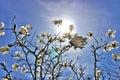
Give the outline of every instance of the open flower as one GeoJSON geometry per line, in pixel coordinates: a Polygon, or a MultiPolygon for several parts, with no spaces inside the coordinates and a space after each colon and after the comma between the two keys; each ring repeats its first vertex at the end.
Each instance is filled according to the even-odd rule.
{"type": "Polygon", "coordinates": [[[5,22],[1,22],[0,25],[0,36],[4,35],[5,33],[4,31],[3,33],[4,23],[5,22]]]}
{"type": "Polygon", "coordinates": [[[36,71],[36,76],[39,77],[40,75],[40,71],[36,71]]]}
{"type": "Polygon", "coordinates": [[[10,80],[10,78],[4,77],[2,77],[2,80],[10,80]]]}
{"type": "Polygon", "coordinates": [[[21,26],[20,31],[19,29],[19,33],[23,36],[25,36],[29,35],[29,31],[33,28],[29,25],[25,25],[27,26],[21,26]]]}
{"type": "Polygon", "coordinates": [[[28,32],[24,26],[21,26],[19,33],[23,36],[29,35],[28,34],[28,32]]]}
{"type": "Polygon", "coordinates": [[[87,38],[83,38],[82,36],[74,36],[76,37],[72,38],[70,42],[71,46],[74,46],[76,48],[80,48],[81,49],[85,47],[83,46],[87,44],[87,38]]]}
{"type": "Polygon", "coordinates": [[[23,73],[26,73],[28,71],[24,65],[21,69],[22,74],[23,73]]]}
{"type": "Polygon", "coordinates": [[[50,74],[49,73],[48,78],[51,80],[52,79],[52,75],[50,74]]]}
{"type": "Polygon", "coordinates": [[[73,80],[73,78],[68,78],[68,80],[73,80]]]}
{"type": "Polygon", "coordinates": [[[116,61],[118,61],[119,58],[120,60],[120,54],[112,54],[113,59],[116,61]]]}
{"type": "Polygon", "coordinates": [[[25,26],[26,30],[28,30],[28,31],[32,29],[31,24],[30,26],[29,24],[25,26]]]}
{"type": "Polygon", "coordinates": [[[114,38],[115,36],[116,31],[109,29],[108,30],[106,33],[107,36],[110,37],[114,38]]]}
{"type": "Polygon", "coordinates": [[[56,20],[52,21],[55,25],[59,27],[62,23],[63,20],[59,19],[61,20],[56,20]]]}
{"type": "Polygon", "coordinates": [[[40,44],[44,43],[44,41],[40,39],[40,40],[37,41],[38,44],[40,44]]]}
{"type": "Polygon", "coordinates": [[[89,32],[88,31],[87,35],[90,39],[91,38],[93,37],[93,33],[89,32]]]}
{"type": "Polygon", "coordinates": [[[0,49],[0,53],[5,54],[7,54],[9,51],[9,47],[7,46],[2,47],[0,49]]]}
{"type": "Polygon", "coordinates": [[[105,43],[104,48],[105,53],[107,51],[111,51],[113,48],[111,44],[106,44],[105,43]]]}
{"type": "Polygon", "coordinates": [[[19,59],[23,56],[22,55],[19,51],[16,51],[14,57],[14,58],[19,59]]]}
{"type": "Polygon", "coordinates": [[[112,41],[114,42],[111,42],[112,47],[114,48],[118,48],[118,42],[116,41],[112,41]]]}
{"type": "Polygon", "coordinates": [[[44,33],[40,34],[41,37],[45,39],[50,39],[51,35],[50,35],[47,33],[44,33]]]}
{"type": "Polygon", "coordinates": [[[16,63],[12,65],[12,69],[15,71],[17,71],[20,67],[18,66],[20,65],[16,63]]]}
{"type": "Polygon", "coordinates": [[[96,75],[99,77],[102,73],[102,71],[100,70],[96,70],[96,75]]]}
{"type": "Polygon", "coordinates": [[[37,63],[38,65],[41,61],[42,63],[42,58],[40,57],[38,57],[37,59],[37,63]]]}

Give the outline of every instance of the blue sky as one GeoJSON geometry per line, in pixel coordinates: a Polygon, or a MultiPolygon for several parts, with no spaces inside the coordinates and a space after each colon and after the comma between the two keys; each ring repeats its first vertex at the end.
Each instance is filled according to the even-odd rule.
{"type": "MultiPolygon", "coordinates": [[[[106,32],[108,28],[113,29],[117,31],[116,35],[119,37],[114,38],[119,41],[120,40],[119,36],[120,28],[120,5],[120,0],[18,0],[20,1],[14,0],[0,0],[0,22],[5,22],[5,27],[11,27],[12,25],[12,21],[14,14],[16,17],[15,23],[16,22],[18,27],[22,26],[23,25],[30,24],[33,28],[32,32],[36,32],[39,33],[44,32],[53,33],[57,32],[54,30],[56,30],[54,26],[51,21],[54,19],[68,19],[73,21],[73,25],[75,26],[75,31],[81,35],[86,36],[87,32],[92,31],[98,38],[104,36],[105,34],[105,30],[106,32]]],[[[82,53],[85,51],[80,51],[79,55],[82,58],[80,63],[81,63],[84,65],[90,65],[90,67],[88,70],[89,73],[90,71],[90,69],[91,67],[92,69],[92,63],[93,62],[89,61],[93,59],[88,57],[91,55],[86,54],[82,53]],[[82,63],[85,62],[84,64],[82,63]]],[[[6,45],[7,45],[7,43],[13,40],[13,36],[9,35],[11,34],[7,32],[5,36],[0,36],[0,47],[6,45]],[[8,38],[9,36],[9,40],[8,38]]],[[[10,57],[9,59],[6,57],[2,57],[0,54],[0,61],[3,61],[4,59],[8,61],[10,61],[10,57]]],[[[76,53],[76,52],[77,51],[73,52],[76,53]]],[[[0,74],[1,75],[2,75],[1,73],[0,74]]]]}

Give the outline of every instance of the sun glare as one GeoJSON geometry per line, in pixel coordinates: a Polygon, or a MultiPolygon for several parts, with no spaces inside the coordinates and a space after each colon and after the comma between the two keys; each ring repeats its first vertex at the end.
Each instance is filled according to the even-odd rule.
{"type": "MultiPolygon", "coordinates": [[[[74,26],[72,21],[65,19],[62,21],[62,25],[60,27],[58,27],[58,31],[61,32],[62,35],[65,34],[72,32],[70,31],[70,27],[72,25],[74,26]]],[[[73,32],[73,31],[72,31],[73,32]]]]}

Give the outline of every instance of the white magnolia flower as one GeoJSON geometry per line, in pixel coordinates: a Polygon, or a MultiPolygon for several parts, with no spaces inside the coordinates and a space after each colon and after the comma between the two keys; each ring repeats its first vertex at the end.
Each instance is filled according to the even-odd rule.
{"type": "Polygon", "coordinates": [[[15,71],[17,71],[20,67],[18,66],[20,65],[16,63],[12,65],[12,69],[15,71]]]}
{"type": "Polygon", "coordinates": [[[28,34],[28,32],[24,26],[21,26],[20,31],[19,29],[19,33],[23,36],[29,35],[28,34]]]}
{"type": "Polygon", "coordinates": [[[40,57],[38,57],[37,59],[37,63],[38,65],[41,61],[42,63],[42,58],[40,57]]]}
{"type": "Polygon", "coordinates": [[[21,69],[22,74],[23,73],[26,73],[28,71],[24,65],[21,69]]]}
{"type": "Polygon", "coordinates": [[[18,39],[18,43],[22,44],[23,45],[24,45],[23,41],[19,38],[18,39]]]}
{"type": "Polygon", "coordinates": [[[49,73],[48,78],[51,80],[52,79],[52,75],[50,74],[49,73]]]}
{"type": "Polygon", "coordinates": [[[16,51],[14,57],[14,58],[19,59],[22,57],[22,53],[21,55],[20,51],[16,51]]]}
{"type": "Polygon", "coordinates": [[[108,30],[106,33],[107,36],[110,37],[114,38],[115,36],[116,31],[109,29],[108,30]]]}
{"type": "Polygon", "coordinates": [[[118,44],[120,44],[116,41],[112,41],[114,42],[111,42],[112,47],[114,48],[118,48],[118,44]]]}
{"type": "Polygon", "coordinates": [[[4,35],[5,33],[4,31],[3,33],[4,23],[5,22],[1,22],[0,25],[0,36],[4,35]]]}
{"type": "Polygon", "coordinates": [[[83,46],[87,44],[87,38],[83,38],[82,36],[74,36],[76,37],[72,38],[70,42],[71,46],[73,46],[77,48],[81,48],[81,49],[85,47],[83,46]]]}
{"type": "Polygon", "coordinates": [[[73,78],[68,78],[68,80],[73,80],[73,78]]]}
{"type": "Polygon", "coordinates": [[[19,33],[23,36],[25,36],[29,35],[29,31],[33,28],[29,25],[25,25],[27,26],[21,26],[20,31],[19,29],[19,33]]]}
{"type": "Polygon", "coordinates": [[[59,19],[61,20],[56,20],[52,21],[58,28],[61,24],[62,26],[62,21],[64,20],[59,19]]]}
{"type": "Polygon", "coordinates": [[[38,44],[40,44],[44,43],[44,41],[40,39],[40,40],[37,41],[38,44]]]}
{"type": "Polygon", "coordinates": [[[103,73],[102,72],[101,70],[96,70],[96,75],[99,76],[103,73]]]}
{"type": "Polygon", "coordinates": [[[40,34],[41,37],[46,39],[50,39],[50,37],[52,36],[47,33],[44,33],[40,34]]]}
{"type": "Polygon", "coordinates": [[[36,76],[39,77],[40,75],[40,71],[36,71],[36,76]]]}
{"type": "Polygon", "coordinates": [[[120,60],[120,54],[112,54],[113,59],[116,61],[118,61],[119,58],[120,60]]]}
{"type": "Polygon", "coordinates": [[[11,80],[9,78],[3,77],[2,80],[11,80]]]}
{"type": "Polygon", "coordinates": [[[0,31],[0,36],[5,35],[5,31],[4,33],[1,29],[0,31]]]}
{"type": "Polygon", "coordinates": [[[93,37],[93,33],[89,32],[88,31],[87,35],[90,39],[91,38],[93,37]]]}
{"type": "Polygon", "coordinates": [[[28,31],[32,29],[31,24],[30,26],[29,24],[25,26],[26,30],[28,30],[28,31]]]}
{"type": "Polygon", "coordinates": [[[9,47],[7,46],[2,47],[0,49],[0,53],[5,54],[7,54],[9,51],[9,47]]]}
{"type": "Polygon", "coordinates": [[[111,44],[108,44],[104,45],[104,51],[106,52],[107,51],[111,51],[113,48],[111,44]]]}
{"type": "Polygon", "coordinates": [[[1,30],[4,26],[4,22],[1,22],[0,24],[0,28],[1,30]]]}

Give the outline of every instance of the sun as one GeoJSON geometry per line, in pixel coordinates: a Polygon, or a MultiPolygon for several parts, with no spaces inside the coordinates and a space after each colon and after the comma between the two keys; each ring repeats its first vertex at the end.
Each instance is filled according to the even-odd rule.
{"type": "Polygon", "coordinates": [[[61,26],[58,27],[58,31],[62,34],[61,35],[67,34],[72,32],[74,31],[72,31],[74,27],[73,26],[73,21],[67,19],[63,19],[61,26]]]}

